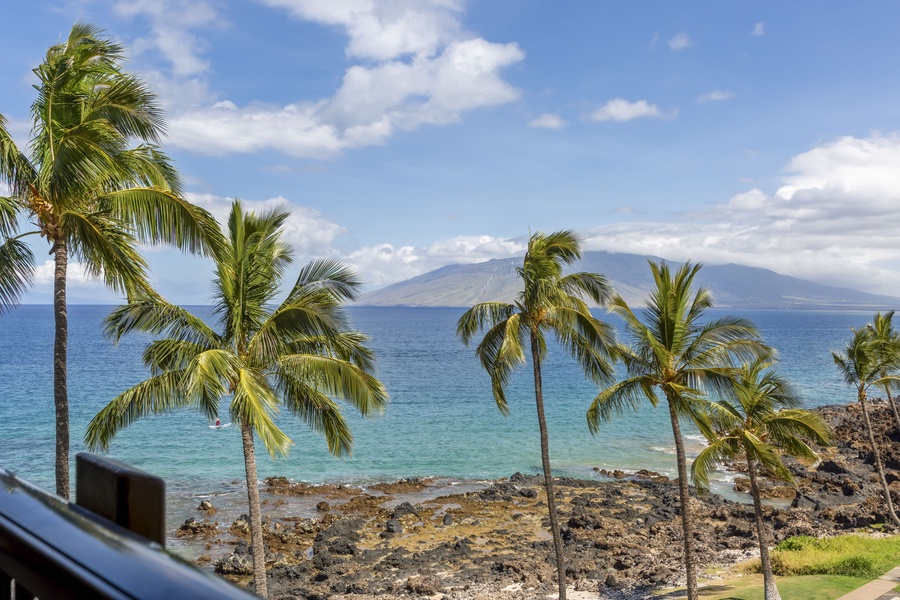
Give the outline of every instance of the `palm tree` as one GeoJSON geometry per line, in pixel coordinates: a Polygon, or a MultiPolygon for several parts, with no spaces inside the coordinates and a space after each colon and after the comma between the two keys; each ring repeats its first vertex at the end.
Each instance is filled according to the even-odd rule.
{"type": "Polygon", "coordinates": [[[810,441],[823,445],[828,443],[829,437],[826,424],[817,414],[797,408],[801,405],[787,382],[770,369],[774,362],[767,359],[760,359],[750,364],[744,364],[733,381],[733,400],[720,399],[713,415],[715,435],[709,439],[709,444],[692,463],[691,476],[698,490],[709,491],[709,475],[715,466],[738,456],[743,456],[746,461],[754,506],[764,584],[764,600],[780,600],[770,561],[768,545],[769,535],[765,526],[758,480],[760,468],[780,479],[792,483],[793,477],[782,461],[779,450],[796,457],[817,460],[817,455],[809,445],[810,441]]]}
{"type": "Polygon", "coordinates": [[[291,259],[290,248],[279,239],[287,211],[274,210],[258,216],[246,212],[235,200],[228,223],[228,244],[216,258],[214,313],[221,327],[218,332],[184,309],[154,297],[136,300],[111,312],[106,321],[106,333],[116,341],[129,332],[140,331],[163,337],[149,344],[143,357],[153,376],[116,397],[91,420],[84,438],[90,448],[107,448],[115,433],[139,418],[187,407],[197,409],[213,420],[219,417],[221,401],[228,400],[231,417],[241,428],[248,494],[255,592],[265,598],[267,591],[254,438],[255,433],[271,455],[285,455],[292,442],[273,422],[280,405],[325,436],[330,452],[337,456],[349,454],[353,437],[334,398],[346,400],[364,416],[384,410],[388,396],[381,382],[373,376],[373,354],[365,345],[366,337],[351,330],[342,303],[357,296],[358,279],[341,264],[326,259],[312,262],[303,268],[288,295],[276,308],[272,305],[291,259]]]}
{"type": "Polygon", "coordinates": [[[516,269],[525,286],[514,303],[488,302],[477,304],[461,316],[457,325],[457,334],[466,346],[480,330],[485,330],[484,337],[477,347],[476,354],[491,378],[493,396],[500,411],[505,415],[509,412],[505,389],[513,370],[526,362],[526,348],[530,348],[547,503],[555,551],[560,600],[565,600],[566,592],[564,560],[550,462],[549,442],[544,411],[541,365],[547,353],[546,332],[552,332],[558,341],[580,364],[588,378],[597,383],[604,381],[613,374],[611,360],[615,343],[611,326],[593,317],[582,297],[586,296],[596,303],[603,304],[611,294],[606,278],[594,273],[576,273],[563,276],[563,265],[574,263],[581,258],[580,239],[572,231],[560,231],[549,234],[538,232],[531,235],[522,267],[516,269]]]}
{"type": "Polygon", "coordinates": [[[0,181],[8,182],[12,195],[0,200],[0,313],[15,306],[34,280],[35,257],[24,237],[37,234],[46,239],[54,259],[54,400],[56,416],[56,492],[67,499],[69,492],[69,419],[68,415],[66,273],[70,258],[80,262],[91,276],[100,277],[116,293],[150,295],[146,262],[138,252],[138,243],[171,243],[184,250],[206,252],[215,247],[222,234],[211,215],[183,199],[177,174],[166,156],[154,144],[163,134],[163,119],[154,97],[141,80],[122,71],[123,47],[104,38],[100,30],[87,24],[75,24],[66,42],[50,47],[42,64],[36,69],[38,97],[32,105],[33,127],[29,156],[20,150],[9,133],[4,119],[0,116],[0,181]],[[19,224],[34,224],[35,229],[19,234],[19,224]],[[144,143],[132,147],[134,139],[144,143]]]}
{"type": "Polygon", "coordinates": [[[885,478],[880,452],[874,436],[867,404],[867,391],[870,386],[882,386],[897,381],[898,377],[884,374],[893,367],[895,358],[883,352],[881,341],[875,335],[872,329],[868,328],[851,329],[853,335],[849,344],[843,352],[832,352],[833,359],[847,384],[856,388],[858,401],[860,405],[869,442],[872,449],[874,460],[885,497],[889,515],[894,524],[900,527],[900,521],[894,510],[891,493],[885,478]]]}
{"type": "Polygon", "coordinates": [[[709,404],[708,393],[726,391],[736,363],[768,355],[771,351],[760,340],[757,330],[749,321],[731,317],[705,322],[705,311],[712,307],[712,297],[706,289],[692,290],[693,279],[702,265],[686,263],[672,273],[667,262],[650,264],[655,286],[650,293],[647,308],[639,317],[618,294],[610,301],[610,311],[623,318],[634,345],[619,349],[629,376],[599,392],[587,412],[588,427],[595,434],[601,423],[628,410],[638,410],[645,399],[655,408],[659,401],[657,392],[661,393],[667,403],[676,451],[681,510],[683,542],[688,598],[694,600],[698,597],[695,560],[693,553],[693,524],[689,501],[688,473],[680,419],[685,418],[694,423],[704,434],[712,434],[706,410],[709,404]]]}
{"type": "MultiPolygon", "coordinates": [[[[894,310],[883,315],[879,312],[875,314],[873,323],[866,325],[875,337],[878,344],[878,351],[881,356],[881,360],[885,362],[885,367],[882,372],[882,376],[897,372],[900,367],[900,334],[892,327],[892,319],[894,315],[894,310]]],[[[889,405],[893,413],[898,434],[900,434],[900,413],[892,394],[893,381],[887,380],[881,386],[885,391],[889,405]]]]}

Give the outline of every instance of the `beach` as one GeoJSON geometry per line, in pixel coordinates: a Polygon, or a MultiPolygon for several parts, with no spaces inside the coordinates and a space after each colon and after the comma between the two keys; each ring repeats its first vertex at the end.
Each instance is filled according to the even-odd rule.
{"type": "MultiPolygon", "coordinates": [[[[556,585],[541,476],[518,473],[488,482],[417,478],[367,486],[298,484],[281,477],[268,478],[262,486],[270,598],[353,598],[535,599],[551,597],[556,585]]],[[[677,488],[664,474],[622,472],[596,479],[557,478],[557,492],[572,598],[648,598],[651,590],[678,586],[683,580],[677,488]]],[[[776,499],[764,509],[776,541],[798,535],[819,536],[854,531],[878,524],[879,535],[893,531],[885,522],[884,503],[870,464],[858,406],[850,405],[818,408],[834,430],[836,446],[820,450],[821,461],[811,466],[788,460],[797,487],[768,486],[768,495],[776,499]]],[[[208,510],[193,509],[180,530],[171,532],[173,543],[180,544],[195,563],[218,572],[241,585],[249,583],[248,531],[245,521],[219,512],[214,501],[208,510]]],[[[691,498],[697,521],[697,553],[705,568],[732,565],[758,555],[751,505],[712,494],[691,498]]],[[[875,402],[872,416],[895,499],[900,495],[900,443],[886,404],[875,402]]]]}

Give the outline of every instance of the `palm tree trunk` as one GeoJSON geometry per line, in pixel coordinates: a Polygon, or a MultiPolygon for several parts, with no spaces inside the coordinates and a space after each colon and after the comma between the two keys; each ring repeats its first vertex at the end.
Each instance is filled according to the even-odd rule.
{"type": "Polygon", "coordinates": [[[55,264],[54,277],[54,311],[55,327],[54,350],[54,398],[56,429],[56,459],[55,470],[57,495],[65,499],[69,498],[70,489],[69,474],[69,445],[70,441],[68,396],[67,391],[67,332],[68,328],[66,295],[67,247],[65,240],[55,241],[53,252],[55,264]]]}
{"type": "Polygon", "coordinates": [[[898,436],[900,436],[900,413],[892,395],[889,387],[887,387],[886,392],[889,406],[891,407],[894,417],[897,429],[898,436]]]}
{"type": "Polygon", "coordinates": [[[265,563],[265,553],[260,508],[259,488],[255,455],[252,426],[248,423],[244,422],[241,427],[248,495],[254,585],[256,594],[262,598],[267,598],[267,585],[265,563]]]}
{"type": "Polygon", "coordinates": [[[559,600],[566,600],[566,575],[562,542],[560,533],[549,454],[549,441],[544,410],[539,346],[537,337],[531,333],[531,347],[533,366],[536,405],[539,424],[542,462],[550,523],[555,552],[558,581],[559,600]]]}
{"type": "Polygon", "coordinates": [[[885,476],[879,449],[875,440],[868,411],[865,391],[861,389],[858,396],[861,406],[869,442],[873,452],[875,463],[886,501],[889,515],[896,526],[900,527],[900,521],[894,510],[890,489],[887,484],[885,476]]]}
{"type": "Polygon", "coordinates": [[[698,600],[698,591],[696,569],[693,553],[693,525],[690,507],[690,497],[686,459],[686,455],[677,412],[674,401],[667,399],[676,450],[682,524],[684,559],[687,593],[688,600],[698,600]]]}
{"type": "Polygon", "coordinates": [[[769,537],[765,526],[759,489],[757,479],[756,463],[748,457],[748,473],[750,481],[750,489],[753,500],[755,513],[762,571],[764,579],[764,600],[781,600],[772,569],[768,544],[769,537]]]}

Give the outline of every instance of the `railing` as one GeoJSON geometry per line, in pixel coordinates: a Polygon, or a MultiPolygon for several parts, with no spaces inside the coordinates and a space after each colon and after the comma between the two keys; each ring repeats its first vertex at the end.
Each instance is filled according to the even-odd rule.
{"type": "Polygon", "coordinates": [[[203,571],[164,550],[164,485],[162,481],[118,462],[86,454],[77,456],[77,497],[75,503],[67,502],[0,468],[0,598],[59,600],[91,598],[109,599],[174,600],[179,598],[248,600],[254,596],[218,577],[203,571]]]}

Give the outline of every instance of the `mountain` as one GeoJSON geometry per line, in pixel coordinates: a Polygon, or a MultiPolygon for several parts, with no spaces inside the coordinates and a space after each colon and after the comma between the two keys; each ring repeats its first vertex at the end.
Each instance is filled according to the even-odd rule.
{"type": "MultiPolygon", "coordinates": [[[[725,265],[706,265],[699,272],[696,282],[710,290],[714,297],[716,306],[724,308],[807,309],[843,309],[890,310],[900,307],[900,298],[872,294],[851,289],[824,285],[780,274],[770,270],[729,264],[725,265]]],[[[521,288],[515,268],[523,262],[520,256],[474,264],[446,266],[402,282],[368,293],[358,304],[369,306],[452,306],[467,307],[483,301],[512,301],[521,288]]],[[[597,272],[605,275],[618,293],[631,305],[641,305],[653,283],[647,260],[661,260],[656,257],[632,254],[591,251],[585,252],[583,258],[572,270],[597,272]]]]}

